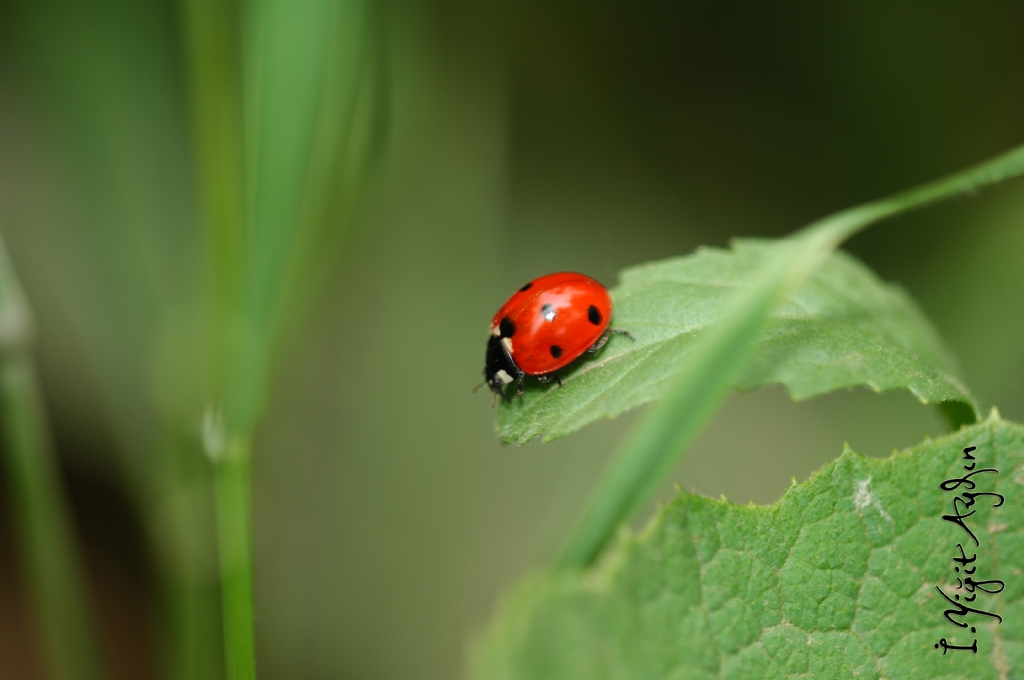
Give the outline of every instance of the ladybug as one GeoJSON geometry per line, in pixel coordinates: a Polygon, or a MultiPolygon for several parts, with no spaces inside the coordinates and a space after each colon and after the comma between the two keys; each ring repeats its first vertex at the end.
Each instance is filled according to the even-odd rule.
{"type": "Polygon", "coordinates": [[[556,371],[566,366],[586,352],[596,352],[606,343],[612,333],[620,333],[634,339],[628,332],[609,327],[613,310],[612,299],[606,288],[594,279],[579,273],[559,272],[534,279],[515,292],[493,317],[487,346],[484,372],[485,381],[494,394],[511,401],[505,390],[507,385],[516,382],[516,395],[523,394],[524,375],[537,376],[540,382],[548,382],[553,376],[561,387],[562,382],[556,371]]]}

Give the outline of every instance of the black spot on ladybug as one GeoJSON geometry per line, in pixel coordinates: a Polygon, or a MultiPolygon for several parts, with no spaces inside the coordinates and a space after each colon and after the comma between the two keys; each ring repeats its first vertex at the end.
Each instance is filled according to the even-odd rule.
{"type": "Polygon", "coordinates": [[[553,305],[549,304],[544,304],[541,309],[541,313],[546,322],[550,322],[555,319],[557,314],[556,310],[553,305]]]}
{"type": "Polygon", "coordinates": [[[519,289],[520,292],[524,292],[528,290],[534,285],[531,281],[523,286],[519,289]]]}
{"type": "Polygon", "coordinates": [[[500,322],[499,329],[500,337],[505,338],[510,338],[515,334],[516,330],[515,324],[507,317],[503,317],[500,322]]]}
{"type": "Polygon", "coordinates": [[[602,321],[602,315],[595,305],[590,305],[588,309],[588,318],[591,323],[595,325],[599,325],[602,321]]]}
{"type": "Polygon", "coordinates": [[[557,359],[561,356],[563,352],[561,348],[556,345],[550,346],[550,352],[553,357],[557,359]]]}

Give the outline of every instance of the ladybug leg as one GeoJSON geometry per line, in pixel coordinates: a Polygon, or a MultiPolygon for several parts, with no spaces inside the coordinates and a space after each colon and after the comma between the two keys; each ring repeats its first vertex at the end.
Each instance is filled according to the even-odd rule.
{"type": "Polygon", "coordinates": [[[553,377],[556,381],[560,388],[563,384],[563,383],[560,377],[557,373],[553,372],[553,373],[536,376],[539,383],[548,383],[553,377]]]}
{"type": "Polygon", "coordinates": [[[586,351],[593,353],[599,351],[608,341],[610,337],[610,331],[605,331],[591,347],[586,351]]]}
{"type": "Polygon", "coordinates": [[[624,335],[630,339],[631,341],[635,341],[635,337],[629,332],[625,330],[612,328],[609,331],[617,334],[624,335]]]}
{"type": "Polygon", "coordinates": [[[518,396],[523,394],[524,390],[524,381],[525,373],[520,371],[516,383],[516,390],[515,395],[518,396]]]}
{"type": "Polygon", "coordinates": [[[607,343],[610,338],[612,333],[624,335],[634,342],[635,338],[630,332],[620,329],[608,328],[599,338],[587,351],[592,353],[598,351],[607,343]]]}
{"type": "Polygon", "coordinates": [[[562,384],[562,381],[559,375],[553,372],[553,373],[541,375],[536,376],[538,382],[543,383],[548,383],[553,377],[561,388],[562,384]]]}

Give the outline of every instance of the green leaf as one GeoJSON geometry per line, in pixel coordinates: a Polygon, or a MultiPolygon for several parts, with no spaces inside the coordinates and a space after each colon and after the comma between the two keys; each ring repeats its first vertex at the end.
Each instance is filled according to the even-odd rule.
{"type": "MultiPolygon", "coordinates": [[[[846,253],[836,252],[795,293],[773,311],[751,359],[735,387],[745,390],[776,383],[785,385],[794,399],[803,399],[851,386],[866,385],[877,391],[907,388],[924,403],[960,405],[970,422],[977,418],[978,404],[957,377],[956,364],[925,317],[901,288],[880,281],[870,270],[846,253]]],[[[550,440],[565,435],[601,417],[610,418],[657,398],[672,378],[682,370],[699,338],[719,317],[725,303],[766,264],[775,241],[736,240],[731,251],[704,247],[694,254],[632,268],[621,273],[621,285],[612,291],[615,303],[614,326],[631,331],[637,341],[615,335],[599,356],[581,361],[563,375],[564,388],[533,386],[499,412],[499,435],[505,442],[524,442],[538,435],[550,440]]]]}
{"type": "MultiPolygon", "coordinates": [[[[686,361],[664,387],[659,403],[648,411],[609,465],[578,525],[557,562],[562,568],[586,567],[597,558],[619,524],[634,514],[651,494],[723,400],[731,386],[742,383],[743,374],[757,350],[757,341],[766,335],[770,313],[798,291],[846,238],[881,220],[995,183],[1024,174],[1024,145],[966,169],[879,200],[835,213],[812,223],[790,237],[774,243],[764,263],[723,307],[718,319],[696,342],[686,361]]],[[[954,424],[973,421],[971,409],[960,401],[943,402],[954,424]]]]}
{"type": "Polygon", "coordinates": [[[1019,576],[1024,550],[1024,427],[993,416],[988,421],[884,459],[869,459],[848,451],[770,506],[740,506],[683,493],[662,509],[640,538],[625,536],[598,569],[591,572],[560,570],[536,576],[505,602],[499,616],[475,650],[470,677],[491,680],[654,678],[826,678],[1005,678],[1008,670],[1024,668],[1024,591],[1019,576]],[[976,476],[977,491],[994,491],[1006,496],[1002,508],[990,508],[989,497],[979,497],[968,523],[978,537],[976,580],[1001,579],[1007,586],[1001,594],[978,594],[979,607],[1003,616],[1003,624],[979,614],[968,619],[978,632],[972,636],[944,620],[945,602],[935,588],[941,584],[952,597],[956,584],[953,559],[960,542],[971,556],[974,542],[957,526],[940,518],[951,511],[953,493],[941,491],[940,482],[964,476],[961,449],[975,445],[979,466],[1000,471],[976,476]],[[977,638],[979,654],[950,651],[945,657],[932,646],[942,638],[962,646],[977,638]]]}

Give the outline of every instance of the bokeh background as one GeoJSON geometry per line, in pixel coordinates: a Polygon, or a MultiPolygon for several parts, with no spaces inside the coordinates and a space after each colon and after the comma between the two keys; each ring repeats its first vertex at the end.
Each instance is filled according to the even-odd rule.
{"type": "MultiPolygon", "coordinates": [[[[279,362],[253,460],[258,673],[263,678],[458,678],[469,639],[485,625],[502,592],[551,560],[633,417],[598,423],[560,441],[502,448],[495,438],[490,395],[470,393],[480,376],[488,319],[512,290],[536,275],[560,269],[585,271],[612,286],[621,268],[748,236],[781,236],[823,214],[959,169],[1024,141],[1024,4],[921,2],[766,3],[560,2],[480,3],[428,0],[381,4],[389,99],[385,153],[370,178],[344,252],[279,362]]],[[[163,314],[190,285],[188,264],[199,242],[178,7],[174,2],[114,0],[83,3],[4,0],[0,4],[0,229],[37,316],[36,354],[105,651],[118,679],[169,677],[164,660],[159,523],[145,516],[138,478],[152,472],[157,410],[154,364],[178,338],[163,314]]],[[[916,298],[960,359],[964,378],[986,406],[997,405],[1004,417],[1024,421],[1024,184],[1015,183],[872,228],[846,247],[916,298]]],[[[857,390],[796,404],[777,388],[732,397],[671,477],[685,489],[740,502],[766,503],[850,446],[876,457],[944,431],[939,414],[905,394],[857,390]]],[[[13,541],[8,494],[0,489],[0,678],[44,677],[13,541]]]]}

